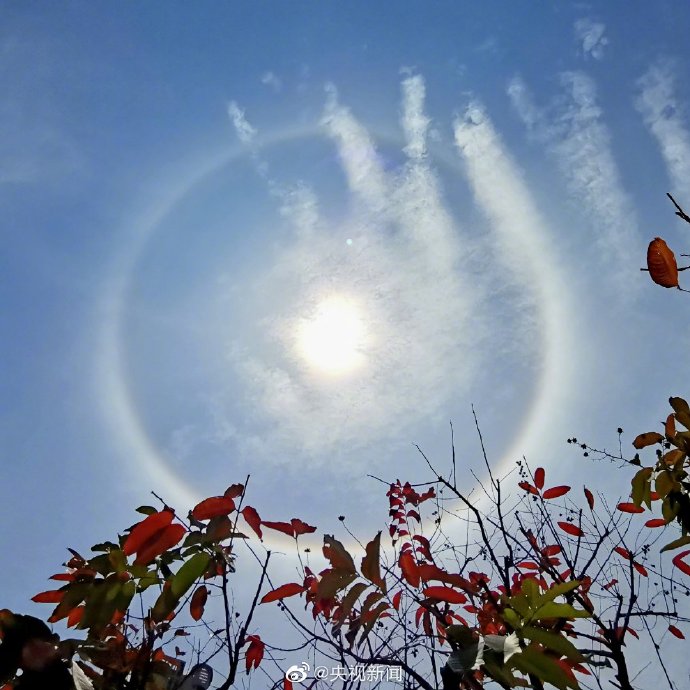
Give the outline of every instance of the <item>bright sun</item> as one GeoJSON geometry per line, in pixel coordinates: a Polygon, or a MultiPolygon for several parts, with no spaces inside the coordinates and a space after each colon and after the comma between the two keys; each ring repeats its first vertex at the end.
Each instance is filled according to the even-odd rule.
{"type": "Polygon", "coordinates": [[[300,352],[309,364],[325,373],[335,375],[344,374],[357,368],[363,361],[362,348],[364,340],[364,327],[358,310],[351,300],[341,297],[332,297],[322,301],[317,307],[312,317],[303,322],[299,331],[298,340],[300,352]]]}

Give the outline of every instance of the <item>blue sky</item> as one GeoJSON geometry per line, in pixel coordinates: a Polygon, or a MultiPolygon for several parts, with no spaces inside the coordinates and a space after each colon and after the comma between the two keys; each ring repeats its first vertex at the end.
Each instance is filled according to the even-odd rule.
{"type": "Polygon", "coordinates": [[[656,287],[641,273],[648,241],[661,234],[676,252],[687,251],[684,226],[673,215],[666,191],[690,208],[690,126],[685,3],[375,3],[6,3],[0,8],[0,198],[3,208],[0,427],[5,468],[1,490],[7,525],[0,538],[6,581],[3,604],[21,610],[64,556],[64,546],[87,547],[132,522],[131,508],[148,501],[151,488],[180,506],[252,475],[253,503],[270,520],[298,516],[330,533],[344,513],[356,532],[372,535],[387,518],[378,483],[364,477],[426,479],[412,442],[420,444],[440,465],[449,459],[451,419],[464,472],[481,467],[470,405],[475,405],[493,463],[506,469],[523,454],[561,480],[581,484],[595,469],[564,443],[568,435],[614,446],[619,424],[633,435],[664,416],[668,394],[684,395],[688,374],[685,294],[656,287]],[[332,324],[345,321],[352,327],[333,336],[332,324]],[[327,348],[342,348],[335,366],[327,348]]]}

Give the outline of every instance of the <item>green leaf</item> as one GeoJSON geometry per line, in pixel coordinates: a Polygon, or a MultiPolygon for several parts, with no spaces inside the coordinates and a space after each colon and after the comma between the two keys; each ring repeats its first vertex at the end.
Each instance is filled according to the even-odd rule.
{"type": "Polygon", "coordinates": [[[563,595],[577,588],[581,584],[580,581],[572,580],[572,581],[556,584],[539,597],[537,604],[540,606],[548,602],[555,600],[556,597],[563,595]]]}
{"type": "Polygon", "coordinates": [[[119,548],[115,548],[109,551],[108,556],[110,563],[112,567],[116,573],[122,573],[127,571],[127,560],[125,555],[123,551],[119,548]]]}
{"type": "Polygon", "coordinates": [[[170,613],[174,611],[176,607],[179,603],[179,599],[173,595],[170,587],[165,587],[156,601],[152,610],[151,615],[154,621],[159,622],[163,621],[170,613]]]}
{"type": "Polygon", "coordinates": [[[563,635],[552,632],[539,628],[529,626],[522,629],[521,634],[533,641],[537,642],[554,651],[576,662],[581,663],[585,661],[584,656],[580,653],[569,639],[563,635]]]}
{"type": "Polygon", "coordinates": [[[196,554],[184,563],[171,580],[171,592],[176,598],[180,599],[194,583],[197,579],[203,575],[207,568],[210,561],[210,556],[206,553],[202,552],[196,554]]]}
{"type": "Polygon", "coordinates": [[[680,504],[676,502],[672,502],[670,498],[666,497],[662,503],[662,515],[668,524],[673,521],[679,513],[680,509],[680,504]]]}
{"type": "Polygon", "coordinates": [[[690,415],[690,407],[686,401],[682,398],[678,397],[669,397],[669,403],[673,409],[677,413],[685,413],[690,415]]]}
{"type": "Polygon", "coordinates": [[[562,603],[548,602],[535,611],[530,618],[533,620],[540,620],[550,618],[586,618],[591,616],[587,611],[575,609],[571,604],[562,603]]]}
{"type": "Polygon", "coordinates": [[[637,506],[641,506],[645,496],[645,488],[648,484],[653,470],[649,467],[645,467],[637,472],[631,481],[632,489],[631,495],[633,503],[637,506]]]}
{"type": "Polygon", "coordinates": [[[522,591],[527,598],[530,604],[530,608],[534,608],[534,604],[536,604],[540,597],[540,593],[539,586],[535,580],[531,578],[526,578],[522,584],[522,591]]]}
{"type": "Polygon", "coordinates": [[[136,512],[138,512],[147,516],[156,513],[160,511],[154,507],[146,505],[143,505],[136,508],[136,512]]]}
{"type": "Polygon", "coordinates": [[[665,545],[660,551],[663,552],[673,550],[686,545],[690,543],[690,535],[686,535],[679,538],[665,545]]]}
{"type": "Polygon", "coordinates": [[[564,670],[554,661],[549,657],[531,646],[512,657],[509,663],[524,673],[536,675],[542,682],[550,684],[562,690],[569,688],[573,690],[579,690],[578,684],[566,675],[564,670]]]}
{"type": "Polygon", "coordinates": [[[522,621],[520,616],[511,608],[505,608],[503,612],[503,616],[505,620],[514,630],[518,630],[522,625],[522,621]]]}
{"type": "Polygon", "coordinates": [[[676,484],[671,474],[667,469],[657,474],[655,481],[655,489],[661,498],[665,498],[674,488],[676,484]]]}
{"type": "Polygon", "coordinates": [[[516,595],[507,599],[508,605],[518,613],[523,618],[527,618],[531,614],[532,610],[526,596],[524,595],[516,595]]]}

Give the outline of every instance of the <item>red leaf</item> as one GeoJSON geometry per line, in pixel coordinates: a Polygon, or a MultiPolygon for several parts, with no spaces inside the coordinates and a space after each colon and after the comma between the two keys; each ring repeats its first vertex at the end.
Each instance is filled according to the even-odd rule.
{"type": "Polygon", "coordinates": [[[614,586],[618,583],[618,580],[614,578],[615,579],[610,580],[607,584],[603,585],[603,589],[608,590],[614,586]]]}
{"type": "Polygon", "coordinates": [[[66,591],[67,590],[53,590],[49,591],[45,591],[34,596],[31,600],[37,603],[52,603],[56,604],[60,602],[66,591]]]}
{"type": "Polygon", "coordinates": [[[624,558],[631,560],[632,559],[632,555],[630,551],[629,551],[623,547],[618,546],[613,548],[613,550],[624,558]]]}
{"type": "Polygon", "coordinates": [[[413,556],[408,552],[401,553],[399,560],[399,566],[406,581],[413,587],[418,587],[420,582],[420,576],[418,567],[413,556]]]}
{"type": "Polygon", "coordinates": [[[635,562],[633,562],[633,566],[637,571],[639,573],[644,577],[648,577],[648,572],[644,566],[639,563],[635,562]]]}
{"type": "Polygon", "coordinates": [[[137,551],[137,557],[134,562],[135,565],[146,565],[152,562],[156,557],[179,543],[186,532],[185,526],[179,524],[171,524],[155,533],[150,539],[143,543],[137,551]]]}
{"type": "Polygon", "coordinates": [[[190,603],[190,615],[195,621],[199,621],[203,615],[205,606],[208,596],[208,590],[203,584],[197,588],[192,596],[190,603]]]}
{"type": "Polygon", "coordinates": [[[563,521],[559,521],[557,524],[563,531],[573,536],[581,537],[584,536],[584,532],[577,526],[571,523],[563,521]]]}
{"type": "Polygon", "coordinates": [[[571,490],[571,486],[560,485],[562,486],[553,487],[546,490],[543,494],[543,498],[547,500],[550,499],[557,498],[566,494],[571,490]]]}
{"type": "Polygon", "coordinates": [[[669,625],[668,630],[676,637],[680,639],[685,639],[685,635],[683,633],[680,629],[673,625],[669,625]]]}
{"type": "Polygon", "coordinates": [[[551,545],[543,548],[541,552],[545,557],[550,557],[559,554],[562,550],[561,546],[557,545],[551,545]]]}
{"type": "Polygon", "coordinates": [[[676,555],[672,560],[673,565],[677,567],[682,572],[687,575],[690,575],[690,565],[683,560],[686,555],[690,554],[690,550],[686,550],[676,555]]]}
{"type": "Polygon", "coordinates": [[[646,522],[645,526],[649,528],[656,528],[665,526],[668,523],[662,518],[657,518],[655,519],[651,519],[646,522]]]}
{"type": "Polygon", "coordinates": [[[395,610],[399,610],[400,602],[401,602],[402,590],[400,590],[393,595],[392,600],[392,604],[395,610]]]}
{"type": "Polygon", "coordinates": [[[139,551],[145,542],[152,538],[155,534],[171,524],[174,516],[173,511],[167,509],[150,515],[134,526],[123,545],[122,549],[125,555],[131,555],[139,551]]]}
{"type": "Polygon", "coordinates": [[[67,627],[72,627],[76,625],[80,622],[83,615],[85,609],[85,605],[81,605],[75,607],[69,614],[67,618],[67,627]]]}
{"type": "Polygon", "coordinates": [[[283,522],[262,521],[262,525],[269,528],[280,532],[292,537],[294,534],[294,529],[291,523],[283,522]]]}
{"type": "Polygon", "coordinates": [[[645,509],[640,506],[636,506],[634,503],[628,502],[622,502],[617,505],[617,509],[623,512],[634,514],[643,513],[645,509]]]}
{"type": "Polygon", "coordinates": [[[257,669],[263,658],[265,646],[258,635],[249,635],[246,640],[250,643],[245,656],[246,666],[246,672],[248,675],[252,667],[257,669]]]}
{"type": "Polygon", "coordinates": [[[584,493],[586,497],[590,510],[593,510],[594,506],[594,497],[592,493],[589,489],[585,487],[584,489],[584,493]]]}
{"type": "Polygon", "coordinates": [[[238,483],[230,486],[224,493],[225,497],[233,499],[241,496],[244,490],[244,485],[238,483]]]}
{"type": "Polygon", "coordinates": [[[286,677],[284,680],[283,690],[293,690],[293,683],[286,677]]]}
{"type": "Polygon", "coordinates": [[[524,481],[522,481],[518,483],[519,487],[528,492],[537,496],[539,492],[537,488],[532,485],[528,482],[524,481]]]}
{"type": "Polygon", "coordinates": [[[530,570],[538,570],[540,566],[536,563],[531,561],[523,561],[519,563],[518,563],[516,567],[518,568],[530,570]]]}
{"type": "Polygon", "coordinates": [[[309,533],[312,533],[316,531],[316,527],[309,525],[301,520],[297,518],[292,518],[291,523],[293,530],[294,536],[298,536],[309,533]]]}
{"type": "Polygon", "coordinates": [[[261,521],[260,517],[258,513],[253,507],[249,506],[245,506],[241,512],[245,520],[248,524],[254,531],[261,540],[262,538],[261,521]]]}
{"type": "Polygon", "coordinates": [[[545,470],[542,468],[536,468],[534,475],[534,480],[536,487],[540,490],[543,488],[545,479],[545,470]]]}
{"type": "Polygon", "coordinates": [[[261,599],[260,604],[272,602],[296,595],[306,590],[303,585],[296,583],[288,583],[277,588],[268,593],[261,599]]]}
{"type": "Polygon", "coordinates": [[[450,588],[442,586],[430,586],[423,589],[423,594],[427,597],[454,604],[462,604],[467,602],[467,597],[462,593],[450,588]]]}
{"type": "Polygon", "coordinates": [[[73,571],[68,573],[60,573],[53,575],[48,579],[59,581],[64,581],[71,582],[76,579],[76,575],[73,571]]]}
{"type": "Polygon", "coordinates": [[[235,504],[232,498],[221,496],[216,496],[205,499],[195,506],[192,511],[192,517],[198,520],[208,520],[217,517],[230,514],[235,508],[235,504]]]}

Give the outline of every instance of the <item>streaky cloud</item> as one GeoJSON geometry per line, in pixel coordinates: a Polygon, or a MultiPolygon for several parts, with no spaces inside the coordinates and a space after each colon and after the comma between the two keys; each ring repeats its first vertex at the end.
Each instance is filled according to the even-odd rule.
{"type": "Polygon", "coordinates": [[[257,130],[246,119],[244,110],[240,108],[235,101],[231,101],[227,107],[227,113],[236,131],[238,137],[241,142],[245,144],[251,144],[254,140],[257,134],[257,130]]]}
{"type": "Polygon", "coordinates": [[[493,244],[506,273],[512,273],[514,282],[525,287],[527,298],[534,311],[532,331],[542,337],[542,345],[539,349],[543,356],[541,365],[539,389],[523,431],[505,455],[506,461],[512,461],[523,453],[542,448],[547,434],[542,421],[556,417],[554,410],[567,410],[568,398],[576,395],[575,377],[574,326],[577,316],[564,276],[563,264],[550,239],[553,235],[540,214],[530,193],[521,171],[508,153],[482,105],[475,100],[454,123],[455,143],[465,166],[468,181],[478,204],[491,223],[493,244]]]}
{"type": "Polygon", "coordinates": [[[683,114],[675,92],[675,79],[670,63],[661,61],[650,67],[638,81],[638,96],[636,100],[636,107],[642,115],[645,123],[659,145],[674,192],[687,194],[690,189],[690,134],[687,121],[683,114]]]}
{"type": "Polygon", "coordinates": [[[556,162],[572,195],[583,203],[589,220],[597,231],[595,243],[608,267],[621,266],[611,273],[621,294],[634,290],[636,284],[627,268],[636,263],[641,241],[635,209],[630,197],[623,187],[619,170],[613,154],[609,130],[603,121],[602,111],[598,104],[595,85],[592,79],[582,72],[566,72],[561,75],[561,83],[567,95],[558,99],[546,110],[536,106],[527,86],[518,76],[509,83],[508,94],[515,110],[531,134],[539,141],[545,144],[556,162]]]}

